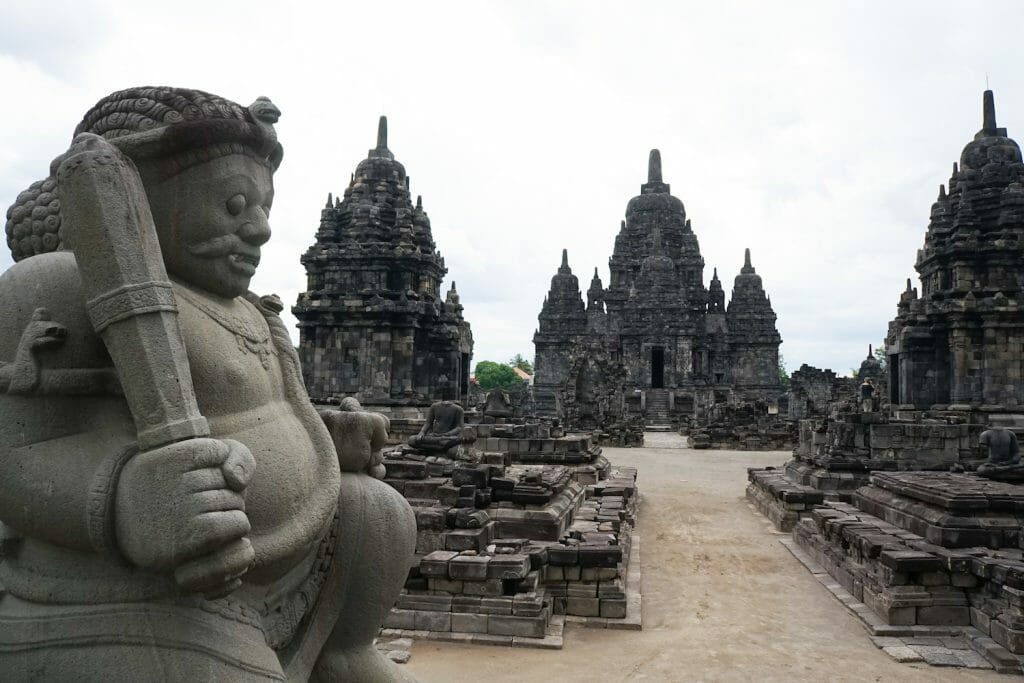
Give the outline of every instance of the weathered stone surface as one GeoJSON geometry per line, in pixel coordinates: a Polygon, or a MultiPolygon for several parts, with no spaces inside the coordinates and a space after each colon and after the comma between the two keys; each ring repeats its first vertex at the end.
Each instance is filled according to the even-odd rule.
{"type": "Polygon", "coordinates": [[[415,539],[415,519],[397,491],[379,481],[374,456],[382,423],[359,412],[317,414],[301,384],[299,362],[279,313],[281,301],[247,291],[271,231],[267,219],[282,151],[273,126],[281,112],[265,97],[246,107],[195,89],[148,87],[123,90],[104,98],[84,116],[68,153],[53,162],[54,176],[20,199],[8,214],[8,239],[18,263],[0,277],[0,309],[6,314],[0,342],[0,512],[5,532],[17,530],[17,543],[4,543],[0,631],[3,677],[10,680],[52,679],[307,680],[319,659],[318,677],[389,681],[410,679],[373,646],[384,610],[393,603],[406,577],[415,539]],[[338,622],[345,625],[328,640],[306,641],[309,633],[330,634],[338,622]]]}
{"type": "Polygon", "coordinates": [[[468,394],[472,337],[454,282],[445,297],[439,290],[447,270],[433,240],[430,222],[419,198],[413,203],[406,171],[387,146],[387,121],[381,117],[376,145],[358,165],[339,202],[329,195],[314,243],[302,257],[309,284],[292,309],[299,322],[303,379],[315,401],[353,394],[364,404],[384,409],[428,405],[437,400],[463,401],[468,394]]]}
{"type": "Polygon", "coordinates": [[[919,250],[915,267],[923,283],[919,294],[908,278],[906,291],[900,296],[896,318],[890,322],[886,345],[892,381],[889,388],[891,403],[921,409],[950,405],[966,407],[982,405],[1011,407],[1024,405],[1024,384],[1020,376],[1024,345],[1024,308],[1021,304],[1022,282],[1019,276],[1024,253],[1024,171],[1020,147],[996,124],[993,93],[984,92],[982,128],[964,148],[947,186],[941,186],[931,214],[923,248],[919,250]]]}
{"type": "Polygon", "coordinates": [[[651,150],[648,181],[629,203],[609,264],[611,279],[606,289],[595,271],[584,308],[579,282],[569,266],[566,250],[541,311],[534,341],[536,349],[535,400],[538,414],[563,417],[574,430],[609,425],[631,416],[643,417],[649,424],[672,425],[696,411],[701,417],[710,404],[766,400],[774,403],[781,392],[778,373],[778,350],[781,339],[775,327],[775,315],[747,251],[744,265],[735,280],[729,306],[716,271],[707,289],[703,280],[704,261],[683,205],[661,178],[659,151],[651,150]]]}

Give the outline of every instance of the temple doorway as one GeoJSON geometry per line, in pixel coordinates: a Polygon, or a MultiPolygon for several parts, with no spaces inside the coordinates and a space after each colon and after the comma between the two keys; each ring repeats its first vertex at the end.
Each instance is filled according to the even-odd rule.
{"type": "Polygon", "coordinates": [[[656,346],[651,348],[651,388],[659,389],[664,387],[664,347],[656,346]]]}

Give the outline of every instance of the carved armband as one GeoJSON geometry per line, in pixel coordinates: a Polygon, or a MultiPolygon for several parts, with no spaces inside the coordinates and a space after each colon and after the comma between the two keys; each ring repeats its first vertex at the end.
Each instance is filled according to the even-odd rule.
{"type": "Polygon", "coordinates": [[[117,544],[115,527],[116,486],[122,469],[127,461],[138,452],[137,445],[132,444],[105,459],[95,473],[89,489],[87,501],[87,524],[90,543],[98,554],[124,561],[117,544]]]}

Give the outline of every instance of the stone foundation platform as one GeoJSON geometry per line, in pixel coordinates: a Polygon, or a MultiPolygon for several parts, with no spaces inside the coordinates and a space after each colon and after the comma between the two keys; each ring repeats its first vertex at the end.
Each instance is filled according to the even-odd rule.
{"type": "Polygon", "coordinates": [[[914,533],[928,541],[946,548],[962,548],[976,546],[995,548],[1019,548],[1021,541],[1021,528],[1024,523],[1024,487],[984,479],[972,474],[933,472],[901,472],[897,473],[873,473],[870,486],[861,488],[853,496],[857,508],[914,533]]]}
{"type": "Polygon", "coordinates": [[[963,636],[971,647],[998,671],[1022,673],[1024,664],[1024,564],[1021,549],[996,550],[978,547],[949,549],[930,543],[922,537],[844,503],[825,503],[799,522],[791,534],[796,546],[850,596],[846,601],[875,635],[896,638],[930,638],[963,636]]]}
{"type": "Polygon", "coordinates": [[[851,502],[854,491],[869,483],[871,471],[858,463],[820,462],[794,459],[785,464],[786,476],[794,482],[822,492],[826,500],[846,502],[851,502]]]}
{"type": "Polygon", "coordinates": [[[777,530],[785,532],[791,531],[802,518],[808,515],[815,506],[824,502],[824,494],[814,488],[794,482],[786,477],[784,472],[775,468],[758,469],[750,468],[748,472],[749,485],[746,490],[746,497],[758,510],[769,519],[777,530]]]}

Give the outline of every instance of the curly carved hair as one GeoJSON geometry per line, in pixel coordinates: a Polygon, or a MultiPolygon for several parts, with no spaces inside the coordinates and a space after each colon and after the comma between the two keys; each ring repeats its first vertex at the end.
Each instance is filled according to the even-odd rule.
{"type": "MultiPolygon", "coordinates": [[[[99,135],[113,143],[133,161],[146,161],[162,175],[172,175],[191,165],[228,154],[239,153],[255,157],[273,169],[280,163],[282,152],[273,128],[281,112],[267,98],[260,98],[248,107],[199,90],[168,87],[147,87],[124,89],[103,98],[87,112],[75,130],[75,134],[88,133],[99,135]]],[[[59,188],[55,176],[60,157],[52,164],[50,177],[34,183],[19,195],[7,212],[5,230],[8,244],[15,261],[61,248],[59,188]]]]}

